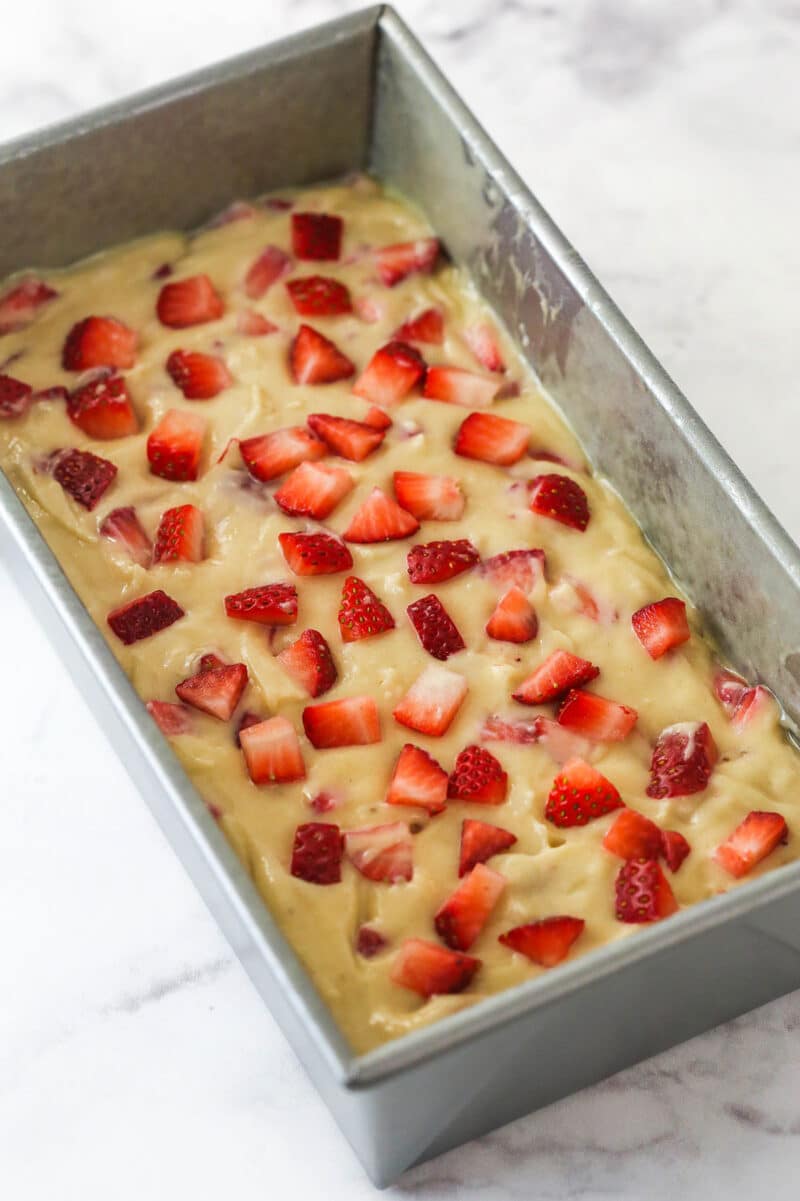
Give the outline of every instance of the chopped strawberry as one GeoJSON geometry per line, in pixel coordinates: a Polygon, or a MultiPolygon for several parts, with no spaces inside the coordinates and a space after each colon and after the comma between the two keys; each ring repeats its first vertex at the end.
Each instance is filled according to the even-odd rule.
{"type": "Polygon", "coordinates": [[[161,288],[156,307],[158,318],[163,325],[173,328],[184,328],[216,320],[224,313],[224,302],[207,275],[200,274],[167,284],[161,288]]]}
{"type": "Polygon", "coordinates": [[[160,477],[177,482],[197,479],[206,425],[205,419],[193,412],[173,409],[168,411],[147,438],[147,454],[151,472],[160,477]]]}
{"type": "Polygon", "coordinates": [[[178,603],[161,590],[157,590],[135,599],[115,609],[108,614],[107,621],[112,630],[126,646],[153,635],[168,627],[185,615],[184,611],[178,603]]]}
{"type": "Polygon", "coordinates": [[[348,288],[337,280],[318,275],[289,280],[286,287],[296,312],[302,316],[317,317],[335,316],[352,312],[352,304],[348,288]]]}
{"type": "Polygon", "coordinates": [[[306,324],[301,324],[297,333],[290,346],[289,361],[292,377],[297,384],[327,384],[348,378],[354,374],[355,367],[351,360],[340,351],[334,343],[306,324]]]}
{"type": "Polygon", "coordinates": [[[390,978],[397,985],[415,992],[426,998],[434,995],[458,993],[466,989],[482,964],[479,959],[447,949],[426,940],[415,938],[408,938],[403,941],[392,966],[390,978]]]}
{"type": "Polygon", "coordinates": [[[367,959],[373,958],[387,947],[389,941],[380,932],[366,925],[359,927],[357,934],[355,948],[358,954],[367,959]]]}
{"type": "Polygon", "coordinates": [[[465,819],[462,823],[460,847],[459,877],[464,877],[477,865],[508,849],[517,842],[516,836],[506,829],[473,819],[465,819]]]}
{"type": "Polygon", "coordinates": [[[478,322],[464,329],[464,339],[471,351],[484,368],[494,373],[505,373],[506,367],[493,328],[488,322],[478,322]]]}
{"type": "Polygon", "coordinates": [[[293,584],[277,583],[249,588],[239,593],[226,596],[224,601],[226,615],[230,618],[249,621],[266,625],[289,625],[296,621],[298,609],[297,592],[293,584]]]}
{"type": "Polygon", "coordinates": [[[391,419],[382,409],[376,406],[371,406],[364,417],[363,423],[378,431],[385,431],[392,427],[393,423],[391,419]]]}
{"type": "Polygon", "coordinates": [[[513,693],[514,699],[522,703],[534,705],[545,703],[557,699],[569,690],[578,688],[599,676],[599,668],[588,661],[562,649],[558,649],[550,654],[519,686],[513,693]]]}
{"type": "Polygon", "coordinates": [[[404,805],[424,808],[431,816],[444,811],[447,793],[448,775],[436,760],[426,751],[408,742],[402,749],[395,765],[386,798],[387,804],[404,805]]]}
{"type": "Polygon", "coordinates": [[[647,788],[647,795],[657,799],[695,794],[706,788],[718,756],[717,748],[707,723],[683,722],[663,729],[659,735],[652,752],[650,781],[647,788]]]}
{"type": "Polygon", "coordinates": [[[302,462],[316,460],[324,456],[326,452],[326,445],[303,427],[289,427],[240,441],[239,447],[242,458],[250,474],[259,480],[266,482],[296,467],[302,462]]]}
{"type": "Polygon", "coordinates": [[[668,866],[673,873],[678,871],[683,862],[691,851],[691,846],[685,837],[677,831],[661,831],[661,852],[668,866]]]}
{"type": "Polygon", "coordinates": [[[538,630],[538,618],[525,593],[513,585],[498,602],[486,626],[486,633],[493,639],[515,643],[524,643],[534,639],[538,630]]]}
{"type": "Polygon", "coordinates": [[[304,212],[291,214],[292,245],[295,256],[302,260],[337,260],[340,256],[343,227],[343,220],[338,216],[325,213],[304,212]]]}
{"type": "Polygon", "coordinates": [[[192,728],[192,715],[183,705],[174,703],[155,700],[147,702],[146,708],[164,735],[173,736],[190,732],[192,728]]]}
{"type": "Polygon", "coordinates": [[[421,312],[417,316],[406,321],[396,332],[395,337],[401,341],[418,342],[440,345],[444,338],[444,320],[440,309],[434,308],[429,308],[421,312]]]}
{"type": "Polygon", "coordinates": [[[123,377],[119,375],[97,377],[69,394],[67,401],[67,413],[70,419],[90,437],[100,440],[109,440],[138,433],[139,424],[123,377]]]}
{"type": "Polygon", "coordinates": [[[371,543],[405,538],[419,530],[419,524],[415,518],[384,493],[380,488],[375,487],[353,516],[343,536],[348,541],[359,543],[371,543]]]}
{"type": "Polygon", "coordinates": [[[226,662],[213,652],[206,652],[200,658],[198,664],[198,671],[200,672],[216,670],[227,665],[226,662]]]}
{"type": "Polygon", "coordinates": [[[35,317],[42,305],[58,296],[58,292],[42,281],[35,278],[26,278],[0,297],[0,336],[20,330],[29,324],[35,317]]]}
{"type": "Polygon", "coordinates": [[[562,726],[558,722],[546,717],[540,716],[536,718],[539,744],[557,764],[564,765],[574,758],[584,759],[591,753],[592,745],[587,739],[562,726]]]}
{"type": "Polygon", "coordinates": [[[634,632],[652,659],[657,659],[673,648],[687,641],[691,635],[686,616],[686,607],[684,602],[674,597],[669,597],[660,601],[649,604],[634,613],[631,620],[634,632]]]}
{"type": "Polygon", "coordinates": [[[312,697],[321,695],[330,689],[336,681],[338,673],[329,646],[322,634],[312,628],[303,632],[300,637],[277,656],[277,660],[295,681],[312,697]]]}
{"type": "Polygon", "coordinates": [[[468,685],[464,677],[437,664],[431,664],[420,674],[393,711],[394,720],[405,726],[421,733],[436,737],[444,735],[450,726],[468,691],[468,685]]]}
{"type": "Polygon", "coordinates": [[[187,399],[204,400],[213,398],[233,383],[233,379],[225,363],[220,357],[196,351],[175,350],[167,357],[166,370],[175,384],[187,399]]]}
{"type": "Polygon", "coordinates": [[[112,483],[117,474],[117,468],[113,463],[90,452],[72,449],[54,451],[50,458],[50,468],[54,478],[68,494],[72,496],[81,506],[91,511],[95,507],[112,483]]]}
{"type": "Polygon", "coordinates": [[[243,335],[257,337],[264,336],[278,331],[279,327],[260,313],[253,309],[243,309],[238,313],[236,327],[238,332],[243,335]]]}
{"type": "Polygon", "coordinates": [[[426,544],[419,544],[412,547],[407,556],[407,568],[410,580],[414,583],[423,584],[443,582],[453,578],[470,569],[480,562],[479,552],[467,539],[434,541],[426,544]]]}
{"type": "Polygon", "coordinates": [[[506,887],[507,882],[504,876],[478,862],[462,880],[456,889],[435,914],[434,923],[437,933],[447,945],[456,950],[467,951],[480,935],[492,911],[496,906],[506,887]]]}
{"type": "Polygon", "coordinates": [[[179,683],[174,690],[181,700],[206,713],[223,721],[229,721],[240,700],[248,681],[247,667],[241,663],[225,665],[209,670],[203,670],[179,683]]]}
{"type": "Polygon", "coordinates": [[[644,815],[633,810],[625,808],[619,814],[604,836],[603,845],[608,851],[626,860],[642,858],[647,859],[656,859],[661,855],[663,847],[662,832],[656,824],[644,815]]]}
{"type": "Polygon", "coordinates": [[[136,358],[137,334],[117,318],[90,316],[77,323],[69,331],[62,350],[62,365],[67,370],[81,371],[102,366],[126,369],[133,366],[136,358]]]}
{"type": "Polygon", "coordinates": [[[333,793],[327,790],[323,790],[309,799],[308,803],[310,808],[317,813],[322,813],[329,812],[336,808],[339,803],[337,796],[333,793]]]}
{"type": "Polygon", "coordinates": [[[637,711],[627,706],[578,689],[571,689],[563,703],[558,715],[559,724],[587,738],[597,741],[620,741],[628,736],[636,724],[638,717],[637,711]]]}
{"type": "Polygon", "coordinates": [[[309,883],[320,885],[331,885],[341,882],[341,860],[345,842],[337,825],[313,822],[299,825],[295,831],[290,870],[292,875],[309,883]]]}
{"type": "Polygon", "coordinates": [[[634,859],[624,863],[616,877],[616,918],[625,923],[644,923],[665,918],[676,912],[678,906],[671,888],[657,860],[653,859],[634,859]]]}
{"type": "Polygon", "coordinates": [[[336,537],[321,532],[309,533],[284,532],[277,537],[287,564],[296,575],[306,575],[333,574],[351,569],[354,563],[349,549],[336,537]]]}
{"type": "MultiPolygon", "coordinates": [[[[591,620],[603,625],[610,625],[618,621],[618,613],[608,601],[601,598],[584,582],[570,574],[565,572],[558,590],[564,587],[566,595],[576,602],[575,610],[591,620]]],[[[555,588],[551,596],[555,599],[555,588]]]]}
{"type": "Polygon", "coordinates": [[[411,603],[407,608],[407,613],[424,649],[436,659],[443,660],[465,648],[465,644],[461,635],[452,619],[436,595],[430,594],[411,603]]]}
{"type": "Polygon", "coordinates": [[[726,669],[720,669],[715,676],[713,683],[715,695],[722,705],[728,715],[732,718],[750,687],[742,677],[726,669]]]}
{"type": "Polygon", "coordinates": [[[515,549],[499,553],[483,561],[480,570],[499,590],[503,591],[512,586],[516,586],[527,594],[535,587],[539,579],[544,578],[545,566],[545,552],[540,549],[515,549]]]}
{"type": "Polygon", "coordinates": [[[461,368],[442,366],[430,366],[426,373],[422,396],[426,398],[471,408],[481,408],[490,404],[494,398],[498,387],[497,382],[461,368]]]}
{"type": "Polygon", "coordinates": [[[9,419],[24,416],[27,412],[33,399],[33,390],[30,385],[5,374],[0,374],[0,419],[9,419]]]}
{"type": "Polygon", "coordinates": [[[457,455],[497,465],[510,465],[516,463],[526,453],[530,432],[528,427],[518,422],[486,412],[472,412],[462,423],[455,438],[454,450],[457,455]]]}
{"type": "Polygon", "coordinates": [[[481,741],[501,741],[524,745],[529,745],[539,742],[541,735],[541,724],[544,719],[537,717],[524,719],[504,717],[494,714],[485,719],[480,729],[479,734],[481,741]]]}
{"type": "Polygon", "coordinates": [[[577,482],[567,476],[553,473],[535,477],[530,483],[530,507],[533,512],[547,517],[567,526],[583,532],[589,524],[590,513],[586,494],[577,482]]]}
{"type": "Polygon", "coordinates": [[[247,271],[244,281],[244,290],[249,299],[260,299],[270,287],[287,273],[291,269],[292,261],[284,251],[273,245],[267,245],[256,258],[247,271]]]}
{"type": "Polygon", "coordinates": [[[772,695],[768,689],[760,685],[751,688],[747,688],[731,719],[731,726],[736,730],[742,730],[755,718],[772,708],[773,700],[772,695]]]}
{"type": "Polygon", "coordinates": [[[463,749],[458,755],[448,782],[448,798],[475,803],[496,805],[505,802],[508,789],[508,777],[500,762],[487,749],[474,745],[470,745],[463,749]]]}
{"type": "Polygon", "coordinates": [[[344,582],[338,620],[341,635],[343,642],[351,642],[371,637],[396,627],[390,612],[371,589],[359,578],[350,576],[344,582]]]}
{"type": "Polygon", "coordinates": [[[419,520],[432,520],[449,521],[458,520],[464,515],[465,499],[457,479],[447,476],[437,476],[405,471],[395,471],[393,475],[393,486],[398,503],[419,520]]]}
{"type": "Polygon", "coordinates": [[[358,696],[339,699],[306,707],[303,711],[303,722],[306,734],[313,746],[319,749],[356,745],[364,745],[379,742],[381,738],[379,715],[374,699],[369,696],[358,696]]]}
{"type": "Polygon", "coordinates": [[[584,919],[561,915],[546,918],[514,928],[499,936],[498,941],[512,950],[524,955],[542,967],[549,968],[555,966],[566,958],[575,942],[584,931],[585,923],[584,919]]]}
{"type": "Polygon", "coordinates": [[[250,711],[245,711],[238,720],[235,731],[234,740],[237,747],[241,749],[241,735],[243,731],[251,727],[259,724],[264,720],[263,716],[250,711]]]}
{"type": "Polygon", "coordinates": [[[192,503],[167,509],[162,516],[155,540],[154,563],[179,561],[198,562],[203,559],[204,523],[203,513],[192,503]]]}
{"type": "Polygon", "coordinates": [[[118,543],[128,554],[132,561],[145,568],[150,567],[152,560],[152,545],[137,516],[134,508],[130,506],[113,509],[102,521],[98,531],[101,536],[118,543]]]}
{"type": "Polygon", "coordinates": [[[581,826],[614,810],[622,807],[623,803],[617,789],[606,777],[581,759],[575,759],[566,763],[561,772],[554,780],[545,808],[545,818],[556,826],[563,827],[581,826]]]}
{"type": "Polygon", "coordinates": [[[788,841],[788,826],[782,815],[774,812],[752,811],[747,816],[715,851],[712,857],[728,872],[738,879],[746,874],[772,852],[779,844],[788,841]]]}
{"type": "Polygon", "coordinates": [[[385,306],[373,296],[365,295],[358,295],[353,300],[353,307],[354,311],[360,320],[367,324],[374,324],[382,320],[385,313],[385,306]]]}
{"type": "Polygon", "coordinates": [[[394,286],[410,274],[419,272],[430,273],[433,269],[439,256],[440,244],[438,238],[430,237],[408,242],[389,245],[381,248],[374,253],[379,275],[383,284],[390,287],[394,286]]]}
{"type": "Polygon", "coordinates": [[[358,378],[353,388],[356,394],[375,404],[388,405],[399,401],[406,397],[425,375],[426,369],[425,361],[413,347],[401,341],[391,341],[375,352],[367,366],[358,378]]]}
{"type": "Polygon", "coordinates": [[[305,768],[297,735],[291,723],[284,716],[275,716],[246,727],[240,726],[238,734],[248,773],[254,784],[288,783],[305,778],[305,768]]]}
{"type": "Polygon", "coordinates": [[[295,516],[307,516],[320,520],[326,518],[353,487],[352,477],[344,467],[320,463],[303,462],[294,469],[274,495],[274,500],[285,513],[295,516]]]}
{"type": "Polygon", "coordinates": [[[361,461],[383,443],[385,432],[363,422],[327,414],[312,414],[307,418],[309,427],[317,437],[321,439],[331,451],[350,461],[361,461]]]}
{"type": "Polygon", "coordinates": [[[413,876],[413,845],[409,827],[406,822],[398,822],[347,831],[344,836],[346,856],[359,873],[372,881],[392,884],[411,880],[413,876]]]}

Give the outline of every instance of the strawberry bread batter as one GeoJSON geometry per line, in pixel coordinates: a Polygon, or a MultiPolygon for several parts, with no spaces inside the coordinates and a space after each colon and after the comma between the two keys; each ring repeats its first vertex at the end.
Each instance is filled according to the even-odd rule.
{"type": "Polygon", "coordinates": [[[774,698],[718,666],[693,612],[611,488],[593,474],[574,438],[511,343],[417,213],[367,179],[233,205],[212,225],[194,235],[161,234],[106,253],[65,271],[16,277],[0,288],[0,463],[357,1051],[365,1051],[797,857],[800,762],[783,735],[774,698]]]}

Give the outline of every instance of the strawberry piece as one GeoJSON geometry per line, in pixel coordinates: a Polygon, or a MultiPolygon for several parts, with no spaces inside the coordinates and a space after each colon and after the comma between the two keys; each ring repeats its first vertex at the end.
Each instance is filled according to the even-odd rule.
{"type": "Polygon", "coordinates": [[[465,819],[462,823],[460,844],[459,877],[464,877],[477,865],[508,849],[517,842],[516,836],[506,829],[473,819],[465,819]]]}
{"type": "Polygon", "coordinates": [[[198,474],[206,423],[202,417],[189,411],[172,409],[168,411],[147,438],[147,454],[151,473],[165,479],[177,482],[195,480],[198,474]]]}
{"type": "Polygon", "coordinates": [[[321,463],[304,462],[294,469],[274,495],[274,500],[285,513],[296,516],[308,516],[323,521],[353,488],[353,479],[345,468],[321,463]]]}
{"type": "Polygon", "coordinates": [[[291,344],[289,354],[290,370],[295,383],[315,385],[331,383],[348,378],[354,374],[355,367],[351,360],[340,351],[333,342],[306,324],[302,324],[291,344]]]}
{"type": "Polygon", "coordinates": [[[567,695],[558,714],[558,723],[566,728],[594,741],[621,741],[629,735],[638,720],[638,712],[627,706],[578,689],[572,689],[567,695]]]}
{"type": "Polygon", "coordinates": [[[668,797],[692,795],[706,788],[718,756],[717,748],[707,723],[685,722],[668,727],[661,731],[652,752],[650,781],[646,790],[648,796],[658,799],[668,797]]]}
{"type": "Polygon", "coordinates": [[[289,568],[297,575],[310,575],[333,574],[353,568],[353,561],[349,549],[336,537],[323,533],[292,533],[280,533],[278,540],[283,554],[289,568]]]}
{"type": "Polygon", "coordinates": [[[423,808],[432,816],[444,811],[447,793],[448,775],[428,752],[407,742],[402,749],[395,765],[386,798],[387,804],[404,805],[423,808]]]}
{"type": "Polygon", "coordinates": [[[564,525],[584,532],[589,523],[590,513],[586,494],[577,482],[567,476],[555,473],[536,476],[530,483],[530,507],[533,512],[552,519],[564,525]]]}
{"type": "Polygon", "coordinates": [[[293,679],[312,697],[318,696],[329,690],[337,679],[337,670],[328,644],[323,636],[315,629],[308,629],[302,633],[298,639],[276,656],[277,660],[293,679]]]}
{"type": "Polygon", "coordinates": [[[558,827],[582,826],[593,820],[622,807],[623,803],[617,789],[606,777],[581,759],[575,759],[567,762],[553,783],[545,808],[545,818],[558,827]]]}
{"type": "Polygon", "coordinates": [[[200,274],[167,284],[161,288],[156,306],[157,316],[163,325],[173,328],[184,328],[216,320],[224,314],[224,302],[207,275],[200,274]]]}
{"type": "Polygon", "coordinates": [[[242,662],[201,671],[177,684],[175,691],[179,698],[186,703],[222,721],[228,721],[232,716],[240,700],[248,681],[247,667],[242,662]]]}
{"type": "Polygon", "coordinates": [[[379,742],[381,738],[380,721],[374,699],[369,696],[350,697],[306,707],[303,711],[303,723],[306,734],[314,747],[324,749],[343,746],[364,745],[379,742]]]}
{"type": "Polygon", "coordinates": [[[363,423],[378,431],[385,431],[392,427],[393,422],[385,412],[380,408],[376,406],[371,406],[364,417],[363,423]]]}
{"type": "Polygon", "coordinates": [[[772,695],[768,689],[760,685],[746,690],[731,719],[731,727],[738,731],[743,729],[754,719],[771,708],[773,700],[772,695]]]}
{"type": "Polygon", "coordinates": [[[295,830],[290,870],[292,875],[309,883],[320,885],[331,885],[341,882],[341,862],[344,845],[344,841],[338,826],[331,824],[312,822],[299,825],[295,830]]]}
{"type": "Polygon", "coordinates": [[[97,377],[71,393],[67,400],[67,413],[70,419],[90,437],[100,440],[109,440],[134,434],[138,431],[139,424],[123,377],[118,375],[97,377]]]}
{"type": "Polygon", "coordinates": [[[204,519],[202,512],[194,505],[188,504],[167,509],[162,516],[155,540],[154,563],[179,561],[198,562],[203,559],[204,519]]]}
{"type": "Polygon", "coordinates": [[[267,482],[305,462],[319,459],[325,455],[327,446],[303,427],[288,427],[264,435],[260,435],[241,441],[239,447],[242,458],[250,474],[260,481],[267,482]]]}
{"type": "Polygon", "coordinates": [[[563,765],[576,758],[584,759],[591,753],[592,744],[584,738],[558,724],[558,722],[546,717],[540,716],[536,719],[540,745],[556,763],[563,765]]]}
{"type": "Polygon", "coordinates": [[[448,795],[449,799],[496,805],[505,802],[508,789],[508,777],[499,761],[487,749],[474,745],[470,745],[463,749],[458,755],[448,782],[448,795]]]}
{"type": "Polygon", "coordinates": [[[80,371],[103,366],[126,369],[133,366],[136,358],[137,334],[122,322],[110,317],[90,316],[75,324],[68,333],[62,351],[62,364],[65,370],[80,371]]]}
{"type": "Polygon", "coordinates": [[[497,382],[461,368],[442,366],[430,366],[426,373],[422,396],[426,398],[471,408],[482,408],[492,403],[498,388],[497,382]]]}
{"type": "Polygon", "coordinates": [[[117,468],[113,463],[90,452],[73,449],[55,451],[50,459],[53,477],[69,495],[90,512],[95,507],[112,483],[117,474],[117,468]]]}
{"type": "Polygon", "coordinates": [[[150,567],[152,560],[152,545],[137,516],[134,508],[129,506],[113,509],[102,521],[98,531],[101,536],[118,543],[128,554],[132,561],[145,568],[150,567]]]}
{"type": "Polygon", "coordinates": [[[678,871],[683,862],[691,851],[691,846],[685,837],[677,831],[661,831],[661,852],[668,866],[673,873],[678,871]]]}
{"type": "Polygon", "coordinates": [[[449,521],[458,520],[463,516],[465,500],[457,479],[446,476],[437,476],[405,471],[395,471],[393,475],[393,486],[398,503],[419,520],[432,520],[449,521]]]}
{"type": "Polygon", "coordinates": [[[339,260],[344,221],[338,216],[325,213],[303,212],[292,214],[291,222],[292,245],[295,256],[301,260],[328,261],[339,260]]]}
{"type": "Polygon", "coordinates": [[[788,841],[788,826],[782,815],[774,812],[752,811],[747,816],[715,851],[712,857],[728,872],[738,879],[746,874],[772,852],[779,844],[788,841]]]}
{"type": "Polygon", "coordinates": [[[280,715],[246,726],[240,724],[238,735],[248,773],[252,782],[258,784],[288,783],[305,778],[305,768],[297,734],[289,721],[280,715]]]}
{"type": "Polygon", "coordinates": [[[334,316],[352,312],[352,303],[348,288],[337,280],[319,275],[314,275],[288,281],[286,285],[290,298],[297,313],[303,316],[316,317],[334,316]]]}
{"type": "Polygon", "coordinates": [[[438,345],[442,344],[444,337],[444,320],[441,311],[435,308],[429,308],[421,312],[417,316],[406,321],[396,332],[395,337],[402,341],[429,343],[438,345]]]}
{"type": "Polygon", "coordinates": [[[163,734],[170,736],[191,732],[193,724],[191,714],[183,705],[174,703],[156,700],[152,700],[146,703],[147,710],[154,720],[163,734]]]}
{"type": "Polygon", "coordinates": [[[399,340],[388,342],[375,353],[353,387],[354,393],[377,405],[389,405],[405,398],[425,375],[426,369],[425,361],[413,347],[399,340]]]}
{"type": "Polygon", "coordinates": [[[464,329],[463,337],[473,354],[483,367],[492,372],[502,374],[507,370],[492,326],[486,322],[478,322],[464,329]]]}
{"type": "Polygon", "coordinates": [[[732,718],[750,687],[742,677],[726,669],[720,669],[714,677],[713,685],[715,694],[728,715],[732,718]]]}
{"type": "Polygon", "coordinates": [[[455,438],[454,451],[457,455],[497,465],[512,465],[526,454],[530,432],[529,428],[518,422],[486,412],[472,412],[461,424],[455,438]]]}
{"type": "Polygon", "coordinates": [[[486,718],[480,729],[479,736],[482,741],[500,741],[523,745],[530,745],[538,742],[541,737],[541,724],[544,719],[537,717],[530,719],[509,718],[494,714],[486,718]]]}
{"type": "Polygon", "coordinates": [[[663,847],[662,832],[656,824],[642,814],[630,809],[623,809],[609,828],[603,839],[603,846],[612,853],[626,860],[637,859],[656,859],[661,855],[663,847]]]}
{"type": "Polygon", "coordinates": [[[468,691],[467,682],[463,676],[432,663],[422,672],[392,712],[395,720],[406,727],[434,737],[439,737],[445,734],[452,722],[468,691]]]}
{"type": "Polygon", "coordinates": [[[550,654],[519,686],[512,695],[514,699],[522,703],[534,705],[545,703],[558,698],[571,689],[579,688],[599,675],[599,668],[588,661],[562,649],[558,649],[550,654]]]}
{"type": "Polygon", "coordinates": [[[478,937],[503,893],[507,884],[506,878],[479,862],[462,880],[456,889],[434,915],[434,924],[437,932],[444,942],[453,949],[463,951],[469,950],[478,937]]]}
{"type": "Polygon", "coordinates": [[[311,414],[308,418],[308,424],[313,433],[324,442],[331,451],[350,461],[362,461],[384,441],[385,433],[366,423],[327,414],[311,414]]]}
{"type": "Polygon", "coordinates": [[[410,580],[414,583],[424,584],[444,582],[470,569],[480,562],[479,552],[466,538],[457,540],[445,540],[415,545],[407,554],[407,568],[410,580]]]}
{"type": "Polygon", "coordinates": [[[403,941],[393,964],[390,975],[392,982],[399,986],[413,991],[426,998],[434,995],[458,993],[466,989],[482,964],[479,959],[447,949],[423,939],[410,938],[403,941]]]}
{"type": "Polygon", "coordinates": [[[678,906],[671,888],[657,860],[651,859],[634,859],[624,863],[615,879],[616,905],[615,910],[617,919],[626,923],[645,923],[665,918],[677,911],[678,906]]]}
{"type": "Polygon", "coordinates": [[[481,566],[481,574],[485,576],[500,590],[504,592],[511,586],[515,586],[527,594],[534,588],[540,578],[544,578],[545,564],[545,552],[540,549],[515,549],[496,554],[483,562],[481,566]]]}
{"type": "Polygon", "coordinates": [[[390,612],[371,589],[359,578],[350,576],[344,582],[338,618],[341,637],[344,642],[351,642],[374,636],[396,627],[390,612]]]}
{"type": "Polygon", "coordinates": [[[0,374],[0,419],[10,419],[24,416],[27,412],[33,399],[33,390],[30,385],[5,374],[0,374]]]}
{"type": "Polygon", "coordinates": [[[213,652],[207,652],[202,655],[199,660],[198,667],[199,672],[216,670],[228,664],[213,652]]]}
{"type": "Polygon", "coordinates": [[[129,645],[153,635],[168,627],[185,615],[184,611],[178,603],[161,590],[157,590],[135,599],[115,609],[108,614],[107,621],[112,630],[125,645],[129,645]]]}
{"type": "Polygon", "coordinates": [[[430,594],[410,604],[407,608],[407,613],[423,647],[433,658],[444,660],[466,647],[461,635],[452,619],[436,595],[430,594]]]}
{"type": "Polygon", "coordinates": [[[486,626],[486,632],[491,638],[520,644],[530,641],[536,636],[538,629],[538,618],[525,593],[517,587],[511,587],[499,601],[486,626]]]}
{"type": "Polygon", "coordinates": [[[244,309],[238,312],[236,326],[237,330],[241,335],[258,337],[277,332],[279,327],[260,313],[253,309],[244,309]]]}
{"type": "Polygon", "coordinates": [[[230,618],[248,621],[266,625],[289,625],[296,621],[298,609],[297,592],[293,584],[277,583],[253,587],[238,593],[226,596],[224,602],[226,615],[230,618]]]}
{"type": "Polygon", "coordinates": [[[374,253],[379,276],[384,285],[392,287],[412,273],[431,273],[439,256],[440,244],[438,238],[431,237],[403,243],[398,243],[382,247],[374,253]]]}
{"type": "Polygon", "coordinates": [[[401,821],[377,826],[347,831],[345,835],[345,852],[348,859],[360,874],[373,881],[392,884],[411,880],[413,876],[413,842],[407,823],[401,821]]]}
{"type": "Polygon", "coordinates": [[[565,915],[549,917],[514,928],[499,936],[498,941],[512,950],[524,955],[542,967],[550,968],[563,961],[568,955],[572,946],[584,931],[585,920],[565,915]]]}
{"type": "Polygon", "coordinates": [[[564,573],[562,577],[568,588],[574,595],[577,602],[576,610],[591,620],[604,625],[610,625],[617,621],[619,613],[606,601],[601,599],[589,588],[587,584],[568,573],[564,573]]]}
{"type": "Polygon", "coordinates": [[[373,958],[388,946],[388,940],[379,932],[365,925],[360,927],[357,933],[355,948],[358,954],[367,959],[373,958]]]}
{"type": "Polygon", "coordinates": [[[686,642],[691,637],[686,615],[686,607],[684,602],[674,597],[668,597],[660,601],[646,605],[634,613],[631,620],[634,632],[652,659],[658,659],[669,650],[686,642]]]}
{"type": "Polygon", "coordinates": [[[234,741],[237,747],[241,748],[241,735],[243,731],[261,723],[264,719],[262,716],[250,711],[245,711],[239,719],[237,723],[234,737],[234,741]]]}
{"type": "Polygon", "coordinates": [[[58,292],[42,281],[35,278],[29,278],[22,281],[0,297],[0,336],[23,329],[35,318],[41,306],[58,296],[58,292]]]}
{"type": "Polygon", "coordinates": [[[217,356],[195,351],[174,350],[168,357],[166,363],[166,370],[175,384],[187,399],[204,400],[213,398],[233,383],[233,379],[224,361],[217,356]]]}
{"type": "Polygon", "coordinates": [[[261,252],[248,269],[244,281],[244,292],[251,299],[260,299],[270,287],[287,273],[291,269],[292,261],[284,251],[273,245],[267,245],[261,252]]]}
{"type": "Polygon", "coordinates": [[[380,489],[375,487],[353,516],[343,536],[348,541],[359,543],[371,543],[406,538],[420,529],[417,520],[380,489]]]}

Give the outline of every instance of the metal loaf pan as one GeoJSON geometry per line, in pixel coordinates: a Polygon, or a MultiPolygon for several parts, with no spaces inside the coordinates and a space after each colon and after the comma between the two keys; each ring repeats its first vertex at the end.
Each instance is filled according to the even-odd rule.
{"type": "MultiPolygon", "coordinates": [[[[800,554],[579,259],[390,8],[372,8],[10,145],[0,152],[0,275],[25,265],[60,266],[105,246],[163,227],[193,227],[236,197],[367,168],[420,204],[456,260],[466,265],[574,426],[598,469],[614,483],[654,544],[700,609],[731,663],[775,689],[791,723],[800,716],[800,554]]],[[[25,593],[29,604],[39,596],[43,621],[94,707],[182,861],[375,1183],[386,1186],[406,1168],[800,985],[800,863],[791,865],[359,1058],[353,1056],[296,958],[7,482],[0,475],[0,507],[8,536],[3,550],[42,585],[25,593]]]]}

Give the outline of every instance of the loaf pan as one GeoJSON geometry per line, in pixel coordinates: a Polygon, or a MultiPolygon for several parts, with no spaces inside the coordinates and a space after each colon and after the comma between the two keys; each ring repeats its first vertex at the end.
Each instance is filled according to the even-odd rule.
{"type": "MultiPolygon", "coordinates": [[[[390,7],[377,7],[323,26],[7,146],[0,153],[0,276],[29,264],[54,268],[115,243],[167,227],[194,228],[235,198],[366,169],[416,202],[520,342],[529,361],[573,425],[597,469],[615,485],[655,547],[700,610],[729,663],[775,690],[791,726],[800,718],[800,553],[390,7]]],[[[374,1182],[384,1187],[410,1166],[487,1131],[800,985],[800,862],[790,865],[362,1056],[354,1057],[306,974],[5,478],[0,476],[5,555],[17,563],[19,580],[173,846],[374,1182]]]]}

